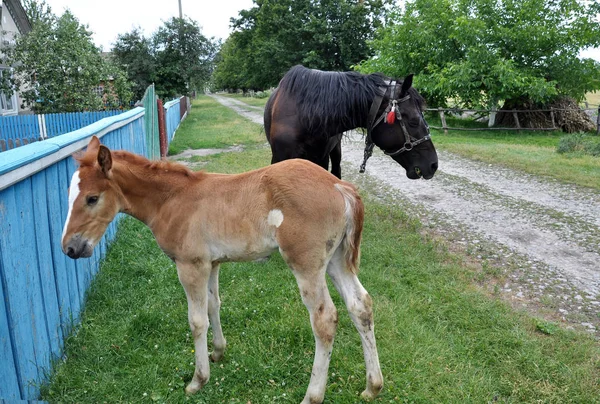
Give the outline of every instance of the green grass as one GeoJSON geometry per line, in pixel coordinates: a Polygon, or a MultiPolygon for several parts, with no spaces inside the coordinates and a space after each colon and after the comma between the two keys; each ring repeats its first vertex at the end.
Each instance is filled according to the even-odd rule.
{"type": "Polygon", "coordinates": [[[558,132],[542,133],[538,132],[520,133],[515,131],[495,132],[476,131],[468,132],[450,131],[447,136],[441,131],[432,131],[434,144],[441,150],[446,150],[471,159],[500,165],[528,173],[547,177],[565,183],[569,183],[600,190],[600,158],[580,153],[568,153],[560,154],[556,152],[559,141],[564,134],[558,132]]]}
{"type": "MultiPolygon", "coordinates": [[[[187,320],[186,298],[171,261],[161,252],[146,226],[129,218],[121,224],[119,234],[87,296],[87,302],[77,334],[66,339],[65,362],[57,365],[50,384],[42,388],[42,399],[52,402],[276,403],[301,401],[308,383],[315,348],[307,313],[299,296],[295,279],[277,253],[266,263],[224,263],[220,276],[223,329],[229,344],[223,362],[211,365],[211,382],[191,398],[186,397],[182,388],[193,377],[193,346],[187,320]]],[[[377,340],[386,385],[377,402],[454,403],[514,402],[583,403],[600,402],[600,350],[597,342],[587,335],[564,330],[560,326],[513,311],[506,304],[479,291],[472,282],[476,275],[462,260],[421,235],[419,223],[400,210],[365,196],[366,214],[360,279],[373,297],[377,340]]],[[[330,288],[340,316],[325,401],[332,403],[355,403],[364,386],[364,365],[359,338],[336,291],[330,288]]],[[[271,153],[250,140],[245,151],[202,157],[208,171],[239,172],[267,165],[271,153]]],[[[209,109],[214,113],[219,109],[202,99],[192,110],[191,119],[209,109]]],[[[236,123],[229,140],[241,143],[244,133],[236,123]]],[[[217,137],[221,129],[215,126],[213,135],[217,137]]]]}
{"type": "Polygon", "coordinates": [[[265,143],[266,139],[261,125],[257,125],[247,120],[228,108],[224,108],[215,100],[207,96],[200,96],[193,101],[192,110],[188,118],[184,120],[177,132],[173,141],[169,147],[169,155],[178,154],[187,149],[214,148],[226,148],[238,144],[250,144],[254,145],[265,143]]]}

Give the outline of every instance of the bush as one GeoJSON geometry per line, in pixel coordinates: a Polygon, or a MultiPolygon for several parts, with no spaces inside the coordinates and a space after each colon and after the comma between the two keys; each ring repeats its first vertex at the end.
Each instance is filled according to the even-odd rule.
{"type": "Polygon", "coordinates": [[[600,137],[580,132],[568,135],[561,138],[556,149],[558,153],[581,153],[600,157],[600,137]]]}

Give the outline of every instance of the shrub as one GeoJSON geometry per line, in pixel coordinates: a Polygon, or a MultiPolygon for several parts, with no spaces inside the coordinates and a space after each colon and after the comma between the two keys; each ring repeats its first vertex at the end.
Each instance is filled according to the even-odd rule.
{"type": "Polygon", "coordinates": [[[600,137],[580,132],[564,136],[560,139],[557,148],[557,153],[580,153],[595,156],[600,156],[600,137]]]}

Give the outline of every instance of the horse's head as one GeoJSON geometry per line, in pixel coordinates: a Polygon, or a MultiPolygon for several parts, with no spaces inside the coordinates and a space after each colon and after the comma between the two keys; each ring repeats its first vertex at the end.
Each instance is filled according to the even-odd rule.
{"type": "Polygon", "coordinates": [[[413,75],[409,75],[403,81],[401,85],[392,84],[382,99],[381,106],[374,121],[374,125],[371,130],[372,141],[388,155],[405,168],[407,177],[411,179],[417,179],[421,177],[428,179],[432,178],[438,166],[438,157],[434,146],[430,138],[429,129],[422,112],[424,101],[417,91],[412,86],[413,75]]]}
{"type": "Polygon", "coordinates": [[[69,190],[69,208],[67,218],[64,225],[61,245],[63,252],[71,258],[90,257],[95,246],[101,238],[109,224],[118,213],[122,194],[111,179],[112,156],[108,148],[100,144],[98,138],[94,136],[88,145],[87,151],[77,158],[80,165],[78,170],[73,174],[69,190]]]}

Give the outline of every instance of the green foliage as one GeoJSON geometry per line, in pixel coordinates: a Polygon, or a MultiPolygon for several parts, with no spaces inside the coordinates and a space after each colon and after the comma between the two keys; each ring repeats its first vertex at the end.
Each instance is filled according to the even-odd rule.
{"type": "Polygon", "coordinates": [[[153,83],[155,78],[156,62],[153,56],[152,44],[150,39],[144,37],[141,28],[134,28],[131,32],[118,35],[117,39],[112,49],[112,54],[116,63],[126,72],[128,80],[132,83],[132,89],[135,100],[141,100],[147,87],[153,83]]]}
{"type": "Polygon", "coordinates": [[[111,78],[115,78],[113,85],[104,85],[106,101],[111,106],[121,103],[128,103],[130,95],[128,82],[123,79],[123,75],[118,68],[103,59],[98,48],[93,43],[90,31],[83,25],[67,10],[60,16],[55,16],[45,2],[30,1],[25,4],[33,27],[29,34],[17,38],[16,46],[3,49],[4,63],[13,66],[14,72],[10,84],[11,88],[18,88],[26,106],[39,113],[62,112],[73,112],[87,110],[98,110],[104,108],[106,102],[94,90],[103,82],[108,82],[111,78]]]}
{"type": "Polygon", "coordinates": [[[590,59],[581,59],[577,56],[582,49],[600,45],[600,25],[596,17],[600,9],[598,2],[579,2],[575,0],[511,0],[499,2],[492,0],[413,0],[407,2],[403,10],[397,9],[389,15],[389,23],[379,31],[377,38],[372,44],[376,51],[376,57],[362,63],[360,67],[363,72],[381,71],[389,75],[402,77],[409,73],[417,73],[417,86],[425,95],[431,105],[444,106],[449,98],[464,106],[494,107],[504,100],[523,99],[544,103],[564,94],[581,101],[586,92],[600,89],[600,64],[590,59]]]}
{"type": "Polygon", "coordinates": [[[353,66],[371,55],[367,41],[372,39],[375,28],[381,25],[381,18],[387,0],[362,1],[358,0],[289,0],[261,1],[255,0],[255,6],[249,10],[241,11],[238,18],[231,21],[234,31],[223,45],[218,57],[214,77],[214,87],[221,89],[251,89],[258,90],[276,86],[285,72],[294,65],[301,64],[311,68],[336,71],[349,70],[353,66]]]}
{"type": "Polygon", "coordinates": [[[557,153],[575,153],[586,154],[597,157],[600,156],[600,138],[584,133],[575,133],[573,134],[567,135],[561,138],[556,149],[557,153]]]}
{"type": "Polygon", "coordinates": [[[141,99],[147,86],[154,82],[158,95],[164,98],[168,98],[188,93],[194,89],[202,90],[209,80],[213,69],[213,60],[219,44],[213,39],[208,39],[201,33],[201,29],[196,21],[189,19],[172,18],[164,23],[151,38],[145,38],[139,28],[134,28],[131,32],[119,35],[112,51],[118,64],[126,71],[130,81],[134,83],[135,99],[141,99]]]}

